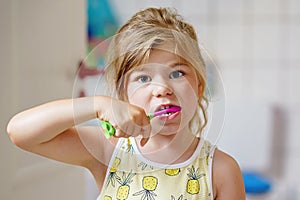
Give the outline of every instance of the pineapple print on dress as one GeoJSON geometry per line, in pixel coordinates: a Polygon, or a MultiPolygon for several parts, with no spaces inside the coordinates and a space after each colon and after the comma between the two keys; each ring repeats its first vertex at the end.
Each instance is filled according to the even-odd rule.
{"type": "Polygon", "coordinates": [[[199,174],[199,168],[195,169],[195,168],[193,165],[192,168],[188,168],[188,172],[190,172],[186,175],[188,175],[189,179],[187,182],[187,184],[186,189],[189,194],[198,194],[200,190],[200,186],[199,179],[205,176],[205,173],[199,174]]]}
{"type": "Polygon", "coordinates": [[[154,167],[143,162],[140,162],[138,165],[139,169],[140,167],[142,171],[146,169],[147,168],[149,168],[151,170],[155,169],[153,168],[154,167]]]}
{"type": "Polygon", "coordinates": [[[117,191],[117,199],[119,200],[123,200],[127,199],[129,194],[130,188],[129,184],[132,182],[132,179],[136,174],[131,171],[127,176],[125,172],[123,172],[122,179],[117,180],[120,184],[120,185],[117,191]]]}
{"type": "Polygon", "coordinates": [[[175,168],[173,169],[165,169],[165,174],[169,176],[174,176],[178,175],[181,170],[179,169],[181,168],[175,168]]]}
{"type": "Polygon", "coordinates": [[[104,200],[112,200],[112,198],[111,197],[106,195],[105,197],[104,195],[104,200]]]}
{"type": "Polygon", "coordinates": [[[131,142],[130,138],[127,138],[127,143],[123,144],[124,145],[120,148],[123,150],[127,153],[130,153],[132,155],[134,151],[133,146],[131,142]]]}
{"type": "Polygon", "coordinates": [[[115,186],[115,182],[120,180],[120,178],[117,174],[116,171],[117,173],[117,169],[120,164],[121,161],[120,158],[116,157],[113,163],[108,176],[107,186],[109,186],[110,183],[114,188],[115,186]]]}
{"type": "Polygon", "coordinates": [[[142,200],[155,200],[154,196],[155,197],[157,196],[154,192],[154,191],[157,187],[158,183],[158,179],[156,177],[152,176],[145,176],[144,178],[143,176],[142,184],[143,190],[140,191],[133,194],[133,196],[143,195],[141,197],[142,200]]]}
{"type": "MultiPolygon", "coordinates": [[[[171,196],[171,200],[183,200],[183,195],[180,195],[178,199],[176,199],[172,194],[171,196]]],[[[185,200],[186,200],[186,199],[185,198],[185,200]]]]}

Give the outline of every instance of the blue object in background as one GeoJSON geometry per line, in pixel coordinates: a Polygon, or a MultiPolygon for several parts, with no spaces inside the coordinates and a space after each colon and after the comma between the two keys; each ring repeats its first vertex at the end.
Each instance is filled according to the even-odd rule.
{"type": "MultiPolygon", "coordinates": [[[[108,0],[87,0],[87,17],[88,47],[87,52],[88,54],[99,44],[115,34],[119,26],[116,19],[116,15],[114,14],[113,9],[110,5],[108,0]]],[[[105,64],[105,56],[100,54],[93,55],[89,55],[88,59],[84,59],[85,64],[89,68],[102,68],[105,64]]],[[[103,49],[100,51],[105,52],[106,49],[103,49]]],[[[102,48],[101,46],[97,48],[102,48]]]]}
{"type": "Polygon", "coordinates": [[[243,172],[243,176],[245,187],[246,193],[249,194],[261,194],[269,192],[271,188],[271,182],[267,179],[259,174],[254,172],[243,172]]]}
{"type": "Polygon", "coordinates": [[[112,36],[116,31],[118,27],[118,24],[116,18],[108,1],[106,0],[88,0],[87,2],[87,6],[88,30],[88,34],[89,38],[94,38],[92,37],[100,38],[98,37],[105,38],[112,36]]]}

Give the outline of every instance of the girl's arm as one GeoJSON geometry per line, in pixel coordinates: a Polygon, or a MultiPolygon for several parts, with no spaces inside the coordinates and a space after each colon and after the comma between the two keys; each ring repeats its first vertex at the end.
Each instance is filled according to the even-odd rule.
{"type": "Polygon", "coordinates": [[[77,99],[67,99],[50,102],[24,111],[14,116],[10,121],[7,127],[7,131],[11,139],[16,145],[25,150],[50,158],[67,163],[79,165],[83,165],[86,160],[90,160],[92,158],[82,143],[80,139],[77,131],[74,127],[75,123],[74,113],[76,108],[78,110],[78,114],[76,116],[76,122],[79,123],[92,119],[96,117],[96,112],[90,104],[93,102],[93,98],[81,98],[77,99]],[[80,106],[87,109],[80,109],[80,106]]]}
{"type": "MultiPolygon", "coordinates": [[[[147,117],[140,109],[123,102],[107,97],[97,96],[99,97],[89,97],[73,99],[58,100],[35,107],[22,112],[13,117],[8,124],[7,131],[12,141],[21,148],[34,153],[53,159],[67,163],[72,164],[90,167],[91,161],[108,163],[107,162],[113,150],[113,145],[116,141],[115,137],[110,138],[111,142],[107,142],[100,127],[76,127],[74,126],[99,116],[116,124],[114,114],[120,117],[117,119],[127,123],[118,125],[125,128],[132,127],[135,123],[139,124],[142,119],[147,117]],[[121,115],[118,112],[122,113],[122,109],[127,108],[131,111],[121,115]],[[136,115],[141,116],[145,115],[144,117],[132,117],[136,115]],[[92,152],[100,152],[97,156],[92,152]],[[132,123],[132,118],[135,120],[132,123]]],[[[117,132],[119,136],[125,136],[124,132],[120,128],[117,132]]],[[[133,133],[138,135],[139,133],[133,133]]]]}
{"type": "Polygon", "coordinates": [[[245,200],[246,198],[245,194],[245,190],[243,181],[241,171],[237,163],[232,157],[225,153],[217,149],[215,151],[213,165],[213,184],[215,200],[245,200]]]}

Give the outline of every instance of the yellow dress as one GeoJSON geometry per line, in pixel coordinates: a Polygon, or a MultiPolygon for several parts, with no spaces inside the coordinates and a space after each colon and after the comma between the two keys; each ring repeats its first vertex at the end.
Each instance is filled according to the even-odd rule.
{"type": "Polygon", "coordinates": [[[111,159],[103,186],[101,193],[97,199],[98,200],[155,200],[213,200],[211,171],[212,165],[212,160],[215,147],[207,141],[201,139],[194,153],[189,159],[182,163],[170,165],[165,165],[160,163],[156,163],[146,159],[139,151],[133,138],[127,139],[124,138],[119,140],[114,153],[111,159]]]}

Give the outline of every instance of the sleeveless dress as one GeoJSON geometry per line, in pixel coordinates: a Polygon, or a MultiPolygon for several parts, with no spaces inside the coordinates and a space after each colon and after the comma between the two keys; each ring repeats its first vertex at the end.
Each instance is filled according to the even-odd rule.
{"type": "Polygon", "coordinates": [[[140,152],[135,142],[134,138],[122,138],[119,141],[112,156],[103,185],[101,193],[97,199],[98,200],[155,200],[213,200],[212,187],[212,162],[215,146],[211,145],[208,141],[201,139],[197,146],[196,150],[190,158],[184,162],[176,164],[169,165],[153,162],[145,158],[140,152]]]}

